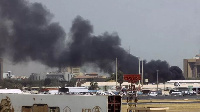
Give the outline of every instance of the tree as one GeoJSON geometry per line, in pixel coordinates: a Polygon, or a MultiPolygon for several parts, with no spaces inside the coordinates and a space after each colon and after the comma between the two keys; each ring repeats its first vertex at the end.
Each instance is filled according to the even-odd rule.
{"type": "Polygon", "coordinates": [[[74,78],[70,78],[72,79],[66,83],[66,86],[69,87],[75,87],[77,81],[78,80],[74,78]]]}
{"type": "Polygon", "coordinates": [[[118,77],[117,75],[118,80],[117,80],[120,84],[120,88],[121,86],[121,85],[123,82],[123,72],[119,70],[118,71],[118,77]]]}
{"type": "MultiPolygon", "coordinates": [[[[123,72],[119,70],[118,69],[117,76],[117,82],[120,83],[120,87],[123,82],[123,72]]],[[[107,81],[112,80],[116,80],[116,73],[112,73],[111,75],[110,73],[110,76],[107,81]]]]}
{"type": "Polygon", "coordinates": [[[104,87],[105,92],[106,91],[108,90],[108,86],[106,84],[104,87]]]}
{"type": "Polygon", "coordinates": [[[44,86],[50,85],[51,83],[51,79],[50,78],[46,78],[44,81],[44,86]]]}
{"type": "Polygon", "coordinates": [[[93,82],[93,80],[90,84],[89,90],[95,90],[99,89],[98,84],[97,82],[93,82]]]}

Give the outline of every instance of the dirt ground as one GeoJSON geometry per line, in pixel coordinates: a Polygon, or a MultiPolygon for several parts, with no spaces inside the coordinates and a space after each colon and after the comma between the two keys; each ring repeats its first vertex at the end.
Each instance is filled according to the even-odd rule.
{"type": "MultiPolygon", "coordinates": [[[[188,103],[190,102],[194,102],[198,100],[141,100],[138,102],[189,102],[187,103],[167,103],[151,104],[138,104],[137,107],[169,107],[169,111],[168,109],[167,112],[200,112],[200,103],[188,103]]],[[[127,105],[122,105],[122,112],[127,112],[127,105]]],[[[123,102],[125,102],[124,100],[123,102]]]]}

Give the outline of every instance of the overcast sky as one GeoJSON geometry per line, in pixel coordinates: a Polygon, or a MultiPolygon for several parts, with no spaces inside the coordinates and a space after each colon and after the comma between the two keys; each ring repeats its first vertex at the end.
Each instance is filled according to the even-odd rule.
{"type": "MultiPolygon", "coordinates": [[[[53,21],[59,22],[61,26],[65,29],[66,33],[68,33],[72,23],[73,19],[78,15],[90,21],[93,26],[95,35],[100,35],[106,31],[110,33],[117,32],[121,39],[123,48],[128,50],[130,47],[130,53],[134,55],[134,56],[138,56],[148,61],[153,60],[157,60],[159,59],[163,61],[165,60],[172,66],[179,66],[182,70],[183,66],[183,59],[187,58],[191,58],[200,52],[200,37],[200,0],[28,0],[34,2],[41,2],[54,16],[53,21]]],[[[34,63],[35,64],[26,64],[23,68],[29,68],[35,65],[39,65],[34,63]]],[[[36,66],[36,70],[37,72],[37,67],[41,69],[40,72],[46,67],[40,67],[36,66]]],[[[15,71],[14,67],[10,67],[15,71]]],[[[8,70],[7,67],[3,70],[8,70]]],[[[12,66],[7,63],[6,67],[7,65],[12,66]]],[[[31,70],[28,72],[32,72],[31,70]]]]}

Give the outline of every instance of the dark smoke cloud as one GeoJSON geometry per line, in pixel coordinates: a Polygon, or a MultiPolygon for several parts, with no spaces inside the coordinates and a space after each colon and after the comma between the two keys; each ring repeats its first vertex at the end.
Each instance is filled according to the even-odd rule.
{"type": "MultiPolygon", "coordinates": [[[[94,36],[92,35],[93,31],[93,27],[88,20],[84,20],[81,16],[77,16],[73,22],[71,29],[71,35],[72,41],[67,51],[63,52],[64,57],[60,58],[61,60],[62,66],[70,65],[75,66],[80,66],[88,62],[97,64],[104,72],[107,72],[112,73],[115,62],[115,59],[118,58],[119,63],[118,61],[119,71],[120,69],[123,73],[130,74],[137,74],[138,72],[138,58],[130,54],[125,50],[121,47],[121,41],[117,33],[110,34],[106,32],[103,34],[98,36],[94,36]],[[65,57],[68,56],[67,58],[65,57]]],[[[173,79],[184,79],[181,69],[177,66],[169,67],[169,65],[166,61],[156,60],[157,61],[153,60],[149,62],[144,61],[144,69],[145,77],[143,78],[148,78],[150,82],[155,82],[157,78],[155,77],[157,76],[156,71],[159,70],[159,76],[160,74],[159,80],[160,82],[164,82],[173,79]]]]}
{"type": "Polygon", "coordinates": [[[157,69],[158,71],[158,76],[159,82],[163,82],[168,81],[173,79],[174,80],[180,80],[184,79],[182,71],[179,67],[175,66],[171,66],[170,68],[169,64],[165,61],[157,60],[153,60],[149,62],[148,63],[144,62],[144,78],[150,79],[149,80],[149,82],[156,82],[157,80],[157,69]]]}
{"type": "Polygon", "coordinates": [[[123,48],[120,47],[121,43],[121,41],[119,37],[116,33],[110,34],[106,32],[103,34],[98,36],[94,36],[92,35],[93,29],[93,27],[88,20],[85,20],[79,16],[77,17],[76,17],[71,28],[71,34],[72,42],[69,46],[69,50],[65,51],[62,56],[65,56],[59,59],[61,59],[62,66],[65,66],[69,64],[73,66],[79,66],[89,62],[94,63],[95,63],[105,72],[112,72],[114,64],[116,58],[118,58],[120,66],[120,68],[124,70],[124,72],[129,73],[136,73],[137,69],[136,67],[137,63],[135,63],[138,59],[135,57],[126,52],[123,48]],[[68,56],[67,58],[65,57],[68,56]]]}
{"type": "Polygon", "coordinates": [[[58,25],[60,24],[51,22],[52,15],[40,4],[39,3],[35,3],[31,4],[26,1],[22,0],[1,0],[0,3],[0,13],[1,21],[0,19],[1,26],[1,30],[0,34],[1,36],[0,47],[0,51],[1,55],[5,53],[5,50],[10,52],[9,53],[8,55],[13,57],[12,58],[13,62],[16,63],[24,61],[34,60],[39,61],[50,66],[57,66],[56,60],[55,59],[55,55],[58,49],[56,48],[65,37],[65,33],[63,29],[58,25]]]}
{"type": "MultiPolygon", "coordinates": [[[[93,35],[93,27],[88,20],[84,20],[82,17],[78,16],[74,19],[70,32],[70,41],[64,44],[66,34],[61,26],[57,23],[51,21],[53,16],[44,6],[39,3],[30,3],[24,0],[1,0],[0,3],[0,56],[9,55],[14,63],[24,62],[32,60],[33,61],[38,61],[50,67],[80,66],[84,65],[86,63],[93,63],[97,65],[102,71],[110,73],[114,72],[115,60],[117,57],[119,69],[118,69],[127,74],[134,74],[138,73],[138,58],[130,54],[125,50],[121,46],[121,41],[117,33],[110,33],[106,32],[101,35],[97,36],[93,35]]],[[[144,65],[145,77],[150,79],[150,81],[154,81],[155,79],[156,70],[159,70],[160,78],[161,80],[176,79],[182,79],[182,71],[177,67],[169,67],[168,63],[164,61],[156,60],[158,61],[152,61],[148,63],[145,61],[144,65]]]]}

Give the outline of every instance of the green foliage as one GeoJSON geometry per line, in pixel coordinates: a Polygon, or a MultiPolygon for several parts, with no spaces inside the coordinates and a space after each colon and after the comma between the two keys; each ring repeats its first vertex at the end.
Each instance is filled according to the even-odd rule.
{"type": "Polygon", "coordinates": [[[22,87],[29,87],[27,88],[35,87],[50,86],[62,86],[62,88],[64,83],[64,85],[66,84],[68,86],[74,87],[76,84],[77,79],[73,78],[68,82],[65,81],[65,82],[58,81],[57,79],[50,79],[48,78],[44,80],[33,81],[29,79],[20,80],[8,79],[4,79],[1,81],[0,82],[0,86],[1,88],[16,89],[22,89],[22,87]]]}
{"type": "Polygon", "coordinates": [[[50,78],[46,78],[44,81],[44,86],[50,85],[51,83],[51,79],[50,78]]]}
{"type": "MultiPolygon", "coordinates": [[[[117,82],[120,83],[120,86],[123,82],[123,72],[119,70],[118,69],[117,76],[117,82]]],[[[110,76],[107,81],[112,80],[116,80],[116,73],[112,73],[111,75],[110,73],[110,76]]]]}
{"type": "Polygon", "coordinates": [[[70,81],[66,83],[66,86],[70,87],[74,87],[76,84],[77,79],[73,78],[72,77],[70,81]]]}
{"type": "Polygon", "coordinates": [[[16,89],[22,89],[23,85],[22,81],[15,80],[11,79],[5,79],[3,80],[2,80],[0,84],[1,86],[1,88],[16,89]]]}
{"type": "Polygon", "coordinates": [[[90,85],[89,90],[98,90],[99,88],[98,83],[96,82],[91,82],[90,85]]]}
{"type": "Polygon", "coordinates": [[[104,87],[104,91],[107,91],[108,90],[108,86],[105,85],[104,87]]]}
{"type": "Polygon", "coordinates": [[[62,85],[60,81],[57,79],[49,79],[51,80],[49,84],[46,86],[57,86],[57,87],[62,85]]]}
{"type": "Polygon", "coordinates": [[[22,87],[39,87],[43,86],[43,82],[45,82],[43,80],[39,81],[31,81],[28,79],[21,80],[7,79],[2,79],[4,80],[0,81],[0,84],[1,88],[16,89],[22,89],[22,87]]]}

